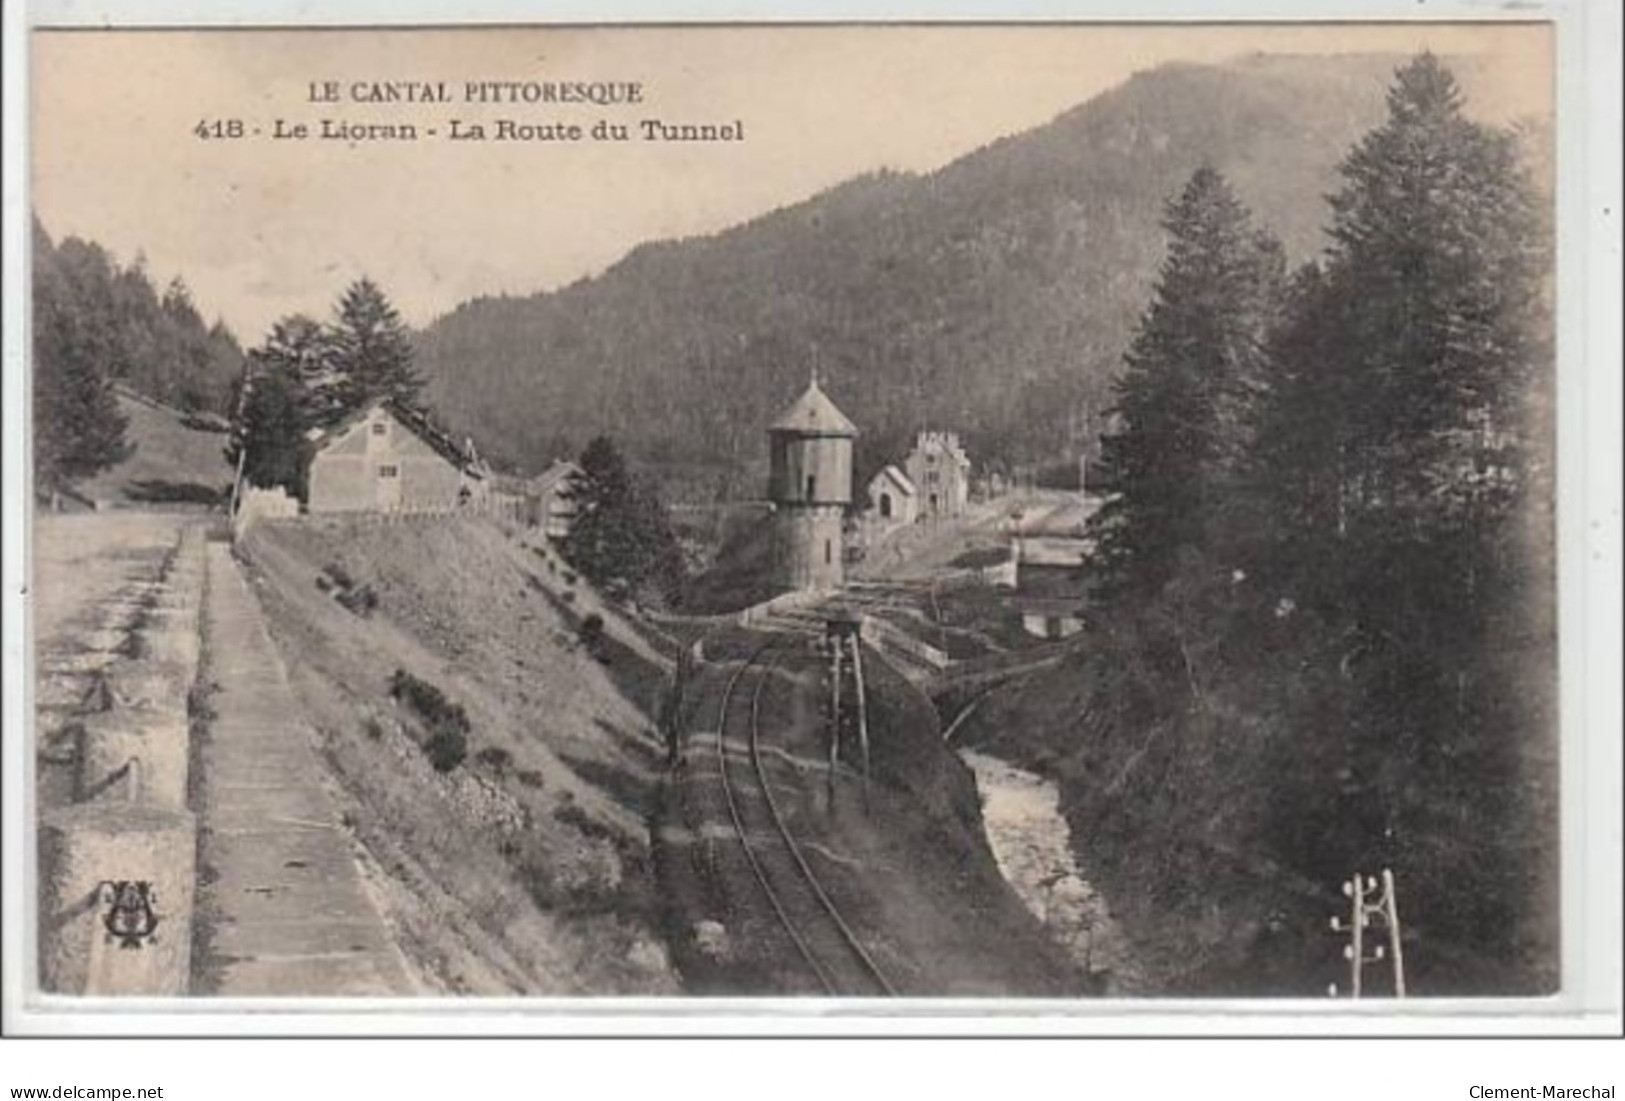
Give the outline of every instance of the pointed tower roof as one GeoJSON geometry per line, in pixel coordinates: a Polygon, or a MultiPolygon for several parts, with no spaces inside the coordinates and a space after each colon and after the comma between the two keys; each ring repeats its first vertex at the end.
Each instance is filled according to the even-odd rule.
{"type": "Polygon", "coordinates": [[[853,437],[858,434],[856,426],[842,413],[822,390],[815,377],[800,397],[769,426],[769,431],[815,436],[853,437]]]}

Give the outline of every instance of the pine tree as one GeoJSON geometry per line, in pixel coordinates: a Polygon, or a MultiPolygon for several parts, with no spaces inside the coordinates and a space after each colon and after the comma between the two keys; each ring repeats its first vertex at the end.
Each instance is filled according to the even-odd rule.
{"type": "Polygon", "coordinates": [[[285,316],[274,323],[262,347],[253,353],[256,366],[267,369],[280,369],[287,372],[303,422],[307,428],[325,426],[339,419],[347,412],[348,388],[340,364],[341,352],[336,334],[304,314],[285,316]]]}
{"type": "Polygon", "coordinates": [[[1513,504],[1525,472],[1524,418],[1538,360],[1534,340],[1547,258],[1531,187],[1513,136],[1467,119],[1453,76],[1434,56],[1426,53],[1399,71],[1389,95],[1389,121],[1362,140],[1343,165],[1344,187],[1332,196],[1334,245],[1328,275],[1342,299],[1349,371],[1362,381],[1354,439],[1363,461],[1357,493],[1370,520],[1427,528],[1476,522],[1513,504]]]}
{"type": "MultiPolygon", "coordinates": [[[[34,223],[32,347],[35,481],[37,488],[53,498],[74,483],[124,459],[133,449],[124,436],[128,420],[118,408],[108,367],[115,357],[116,340],[109,293],[82,299],[58,263],[59,256],[36,219],[34,223]]],[[[79,274],[97,282],[107,292],[109,270],[100,251],[81,249],[79,274]]]]}
{"type": "Polygon", "coordinates": [[[1172,576],[1182,548],[1203,548],[1224,536],[1226,498],[1235,487],[1251,437],[1262,374],[1264,333],[1273,317],[1281,276],[1281,253],[1274,241],[1252,229],[1249,216],[1218,171],[1200,168],[1168,208],[1164,225],[1171,239],[1153,299],[1127,355],[1127,370],[1118,385],[1116,414],[1121,430],[1104,439],[1099,483],[1109,496],[1095,522],[1103,568],[1118,586],[1144,593],[1154,592],[1172,576]]]}
{"type": "Polygon", "coordinates": [[[228,461],[236,465],[241,450],[243,478],[249,484],[263,488],[283,487],[293,496],[304,499],[306,466],[304,423],[299,400],[299,382],[285,364],[262,364],[258,364],[246,383],[248,390],[242,401],[241,419],[227,454],[228,461]]]}
{"type": "Polygon", "coordinates": [[[1340,784],[1369,816],[1358,857],[1392,863],[1413,881],[1413,908],[1444,932],[1510,958],[1513,942],[1541,917],[1528,885],[1538,873],[1527,853],[1555,828],[1534,794],[1550,783],[1538,761],[1554,660],[1550,627],[1549,527],[1539,524],[1546,444],[1529,414],[1551,386],[1544,281],[1549,253],[1539,208],[1513,136],[1470,120],[1449,70],[1426,53],[1399,70],[1388,97],[1389,119],[1360,142],[1342,165],[1343,186],[1331,197],[1333,243],[1322,270],[1299,277],[1292,317],[1272,340],[1270,406],[1256,456],[1258,480],[1272,489],[1280,539],[1274,553],[1275,579],[1324,618],[1350,702],[1344,729],[1315,732],[1347,743],[1348,776],[1340,784]]]}
{"type": "Polygon", "coordinates": [[[567,491],[575,512],[561,550],[565,558],[592,582],[617,599],[632,596],[661,600],[670,595],[681,576],[681,562],[676,543],[658,496],[634,480],[610,437],[600,436],[592,440],[579,458],[580,472],[567,491]]]}
{"type": "Polygon", "coordinates": [[[414,352],[410,334],[381,289],[365,276],[346,289],[337,306],[337,321],[332,331],[334,367],[342,379],[342,403],[346,411],[356,409],[377,398],[388,397],[408,407],[415,407],[423,383],[413,369],[414,352]]]}

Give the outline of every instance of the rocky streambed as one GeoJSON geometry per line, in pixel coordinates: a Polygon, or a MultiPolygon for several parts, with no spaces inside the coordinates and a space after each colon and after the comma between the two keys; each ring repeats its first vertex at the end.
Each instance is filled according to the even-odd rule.
{"type": "Polygon", "coordinates": [[[1130,996],[1141,992],[1141,976],[1127,940],[1103,898],[1091,887],[1079,863],[1067,823],[1060,811],[1056,784],[987,754],[966,750],[959,755],[974,772],[981,799],[986,834],[998,865],[1007,882],[1058,943],[1090,977],[1093,988],[1100,994],[1130,996]]]}

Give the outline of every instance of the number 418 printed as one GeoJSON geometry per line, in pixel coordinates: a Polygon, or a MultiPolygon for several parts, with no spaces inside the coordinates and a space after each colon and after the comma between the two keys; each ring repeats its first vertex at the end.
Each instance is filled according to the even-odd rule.
{"type": "Polygon", "coordinates": [[[246,136],[245,123],[240,119],[202,120],[193,128],[193,132],[199,139],[240,139],[246,136]]]}

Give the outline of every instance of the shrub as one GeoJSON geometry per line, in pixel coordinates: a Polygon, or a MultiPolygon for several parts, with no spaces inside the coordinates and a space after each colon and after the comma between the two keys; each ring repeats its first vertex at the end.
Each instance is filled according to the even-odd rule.
{"type": "Polygon", "coordinates": [[[503,747],[491,746],[480,750],[475,755],[475,761],[499,774],[503,773],[512,762],[511,754],[503,747]]]}
{"type": "Polygon", "coordinates": [[[604,637],[605,623],[601,614],[595,612],[587,615],[581,622],[578,628],[578,637],[581,643],[589,649],[596,652],[604,637]]]}
{"type": "Polygon", "coordinates": [[[376,609],[379,603],[377,595],[369,583],[358,587],[342,591],[336,594],[336,598],[340,604],[353,613],[362,616],[366,616],[376,609]]]}
{"type": "Polygon", "coordinates": [[[544,777],[538,770],[523,770],[516,773],[517,780],[526,787],[539,790],[544,786],[544,777]]]}
{"type": "Polygon", "coordinates": [[[467,746],[466,734],[461,730],[454,727],[448,727],[435,732],[423,746],[423,751],[437,771],[444,773],[452,771],[462,763],[466,756],[467,746]]]}
{"type": "Polygon", "coordinates": [[[375,716],[368,715],[363,724],[363,729],[369,739],[377,741],[382,739],[384,732],[382,725],[375,716]]]}
{"type": "Polygon", "coordinates": [[[422,749],[438,772],[448,772],[460,765],[467,754],[467,735],[471,727],[465,711],[460,704],[453,703],[435,686],[402,669],[397,669],[391,679],[390,694],[393,699],[408,706],[420,717],[430,734],[422,749]]]}
{"type": "Polygon", "coordinates": [[[334,562],[324,567],[324,572],[338,588],[348,589],[354,586],[354,580],[340,563],[334,562]]]}

